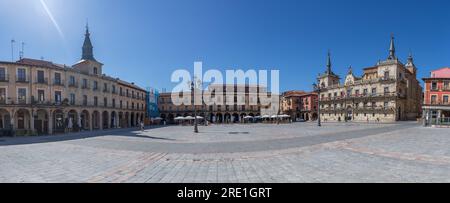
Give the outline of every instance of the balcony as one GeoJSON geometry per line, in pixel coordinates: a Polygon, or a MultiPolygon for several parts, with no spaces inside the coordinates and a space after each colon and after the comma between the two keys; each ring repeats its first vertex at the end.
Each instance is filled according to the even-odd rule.
{"type": "Polygon", "coordinates": [[[80,88],[84,89],[88,89],[86,90],[90,89],[90,86],[89,85],[81,85],[83,86],[80,88]]]}
{"type": "Polygon", "coordinates": [[[9,82],[9,75],[7,74],[0,74],[0,82],[9,82]]]}
{"type": "Polygon", "coordinates": [[[64,83],[64,81],[55,79],[54,81],[53,79],[53,85],[58,86],[65,86],[64,83]]]}
{"type": "Polygon", "coordinates": [[[69,82],[68,87],[77,88],[78,88],[78,83],[76,82],[69,82]]]}
{"type": "Polygon", "coordinates": [[[48,78],[36,78],[35,82],[36,80],[35,84],[43,84],[47,85],[48,83],[48,78]]]}
{"type": "Polygon", "coordinates": [[[17,83],[29,83],[30,82],[29,78],[25,77],[17,77],[16,80],[17,83]]]}
{"type": "Polygon", "coordinates": [[[25,98],[18,98],[18,104],[27,104],[27,99],[25,98]]]}

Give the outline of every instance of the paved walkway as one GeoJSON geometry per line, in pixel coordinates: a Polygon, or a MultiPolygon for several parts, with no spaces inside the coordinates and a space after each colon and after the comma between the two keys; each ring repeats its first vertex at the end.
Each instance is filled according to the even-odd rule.
{"type": "Polygon", "coordinates": [[[260,124],[250,125],[200,126],[200,134],[192,134],[192,127],[173,126],[151,129],[142,132],[128,129],[55,136],[20,138],[0,138],[0,182],[189,182],[350,182],[450,182],[450,132],[446,129],[424,128],[414,123],[382,124],[327,123],[320,129],[312,123],[295,123],[293,124],[271,125],[260,124]]]}

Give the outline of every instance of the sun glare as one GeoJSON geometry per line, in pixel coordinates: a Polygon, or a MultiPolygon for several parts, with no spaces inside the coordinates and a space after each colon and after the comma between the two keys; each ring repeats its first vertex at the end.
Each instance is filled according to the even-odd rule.
{"type": "Polygon", "coordinates": [[[40,0],[40,2],[46,13],[52,22],[55,27],[55,28],[58,32],[60,36],[63,40],[65,39],[64,35],[59,25],[54,17],[52,13],[48,7],[45,1],[44,0],[40,0]]]}

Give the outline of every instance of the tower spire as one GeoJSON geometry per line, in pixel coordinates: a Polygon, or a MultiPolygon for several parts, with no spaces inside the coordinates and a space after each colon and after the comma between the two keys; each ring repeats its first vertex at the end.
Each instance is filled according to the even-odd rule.
{"type": "Polygon", "coordinates": [[[391,40],[390,44],[389,55],[388,59],[394,60],[396,59],[395,52],[396,51],[395,48],[394,38],[394,34],[391,34],[391,40]]]}
{"type": "Polygon", "coordinates": [[[332,68],[331,70],[332,66],[331,59],[331,54],[329,49],[328,51],[327,66],[327,74],[332,74],[332,68]]]}
{"type": "Polygon", "coordinates": [[[87,21],[86,26],[85,39],[83,44],[82,51],[82,59],[85,60],[91,60],[96,61],[93,54],[93,47],[90,39],[90,35],[88,23],[87,21]]]}

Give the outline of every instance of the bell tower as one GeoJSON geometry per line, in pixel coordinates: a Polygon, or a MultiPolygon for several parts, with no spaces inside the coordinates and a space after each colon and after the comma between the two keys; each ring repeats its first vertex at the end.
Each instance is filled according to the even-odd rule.
{"type": "Polygon", "coordinates": [[[81,61],[80,61],[73,66],[74,68],[79,70],[83,73],[92,75],[96,75],[101,76],[102,74],[102,70],[103,64],[99,62],[94,58],[92,42],[91,41],[89,28],[88,24],[86,24],[85,37],[84,42],[82,48],[82,54],[81,61]]]}
{"type": "Polygon", "coordinates": [[[331,54],[329,50],[328,52],[327,63],[327,68],[324,74],[319,75],[319,77],[318,79],[320,84],[319,84],[321,88],[325,88],[336,85],[339,85],[340,78],[332,71],[332,69],[331,54]]]}

